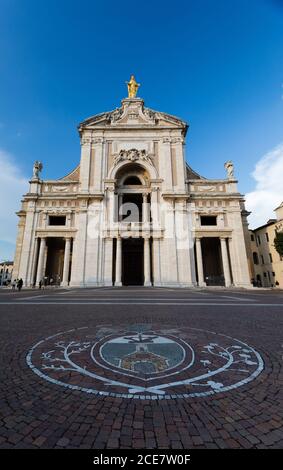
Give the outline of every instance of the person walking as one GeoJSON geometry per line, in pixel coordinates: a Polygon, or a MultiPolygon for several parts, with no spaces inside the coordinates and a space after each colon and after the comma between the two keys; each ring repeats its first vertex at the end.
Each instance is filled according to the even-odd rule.
{"type": "Polygon", "coordinates": [[[12,283],[12,291],[15,291],[16,287],[17,281],[15,278],[12,283]]]}
{"type": "Polygon", "coordinates": [[[18,281],[17,288],[18,286],[18,291],[20,292],[22,288],[23,284],[23,281],[21,277],[18,281]]]}

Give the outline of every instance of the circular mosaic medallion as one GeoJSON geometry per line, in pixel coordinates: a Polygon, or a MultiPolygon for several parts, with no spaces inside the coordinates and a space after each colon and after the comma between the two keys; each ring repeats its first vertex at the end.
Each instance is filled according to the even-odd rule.
{"type": "Polygon", "coordinates": [[[255,379],[263,371],[264,364],[260,354],[251,347],[241,341],[225,335],[193,328],[185,328],[180,329],[147,324],[115,327],[104,325],[80,328],[58,333],[39,342],[31,348],[27,356],[27,363],[32,370],[43,379],[58,385],[92,394],[139,399],[169,399],[207,396],[237,388],[255,379]]]}

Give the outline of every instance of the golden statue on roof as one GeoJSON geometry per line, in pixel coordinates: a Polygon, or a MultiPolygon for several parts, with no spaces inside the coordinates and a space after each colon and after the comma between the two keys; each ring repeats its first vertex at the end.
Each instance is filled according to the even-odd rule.
{"type": "Polygon", "coordinates": [[[135,98],[139,87],[140,87],[140,84],[137,83],[135,79],[134,75],[131,75],[130,81],[128,82],[126,82],[128,89],[128,98],[135,98]]]}

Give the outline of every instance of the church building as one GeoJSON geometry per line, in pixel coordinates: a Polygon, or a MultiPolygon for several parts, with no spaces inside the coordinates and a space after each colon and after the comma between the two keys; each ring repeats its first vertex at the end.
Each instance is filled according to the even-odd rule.
{"type": "Polygon", "coordinates": [[[123,99],[119,108],[90,117],[81,123],[78,128],[81,144],[81,156],[79,165],[65,177],[55,180],[41,180],[42,163],[35,162],[29,190],[24,196],[21,209],[18,213],[19,219],[13,277],[23,279],[25,286],[35,286],[41,282],[76,287],[137,285],[150,286],[190,287],[221,286],[251,287],[246,247],[249,242],[247,219],[243,197],[238,191],[232,162],[226,162],[226,178],[210,180],[201,176],[191,169],[185,159],[185,140],[189,125],[175,116],[145,107],[143,99],[137,97],[138,85],[132,75],[128,88],[128,97],[123,99]]]}

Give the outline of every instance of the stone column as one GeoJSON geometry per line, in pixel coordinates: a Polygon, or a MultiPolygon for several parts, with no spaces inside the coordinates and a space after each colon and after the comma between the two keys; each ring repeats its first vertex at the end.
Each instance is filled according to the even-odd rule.
{"type": "Polygon", "coordinates": [[[196,253],[197,263],[198,279],[198,283],[199,287],[203,287],[206,286],[205,282],[204,282],[203,263],[202,255],[201,240],[200,238],[196,238],[196,253]]]}
{"type": "Polygon", "coordinates": [[[40,239],[40,245],[39,256],[37,272],[36,282],[37,286],[41,280],[42,280],[43,274],[45,254],[46,244],[46,238],[44,237],[40,239]]]}
{"type": "MultiPolygon", "coordinates": [[[[86,263],[87,255],[86,257],[87,240],[94,243],[97,239],[97,237],[91,238],[92,237],[87,237],[88,221],[87,203],[85,199],[84,201],[80,201],[80,207],[79,211],[76,215],[75,224],[77,231],[76,235],[73,241],[73,250],[72,257],[71,276],[70,285],[75,286],[84,286],[86,281],[86,263]]],[[[92,250],[92,254],[97,252],[97,248],[95,245],[95,249],[92,250]]],[[[94,225],[95,227],[96,220],[94,216],[94,225]]],[[[90,262],[93,266],[94,264],[91,259],[90,262]]]]}
{"type": "Polygon", "coordinates": [[[123,198],[123,194],[118,194],[118,205],[117,216],[117,220],[118,222],[122,221],[123,216],[122,212],[123,198]]]}
{"type": "Polygon", "coordinates": [[[176,251],[178,271],[178,282],[180,286],[185,287],[193,287],[191,267],[190,252],[190,228],[188,222],[188,215],[187,202],[185,198],[183,200],[179,199],[180,200],[175,201],[175,227],[176,247],[176,251]]]}
{"type": "Polygon", "coordinates": [[[143,197],[142,212],[142,221],[147,224],[149,222],[148,205],[148,195],[147,193],[143,193],[143,197]]]}
{"type": "Polygon", "coordinates": [[[164,188],[165,192],[168,191],[172,191],[172,172],[171,151],[171,140],[169,136],[165,136],[162,140],[161,149],[159,150],[160,160],[160,166],[162,167],[163,173],[162,177],[164,181],[164,188]]]}
{"type": "Polygon", "coordinates": [[[146,237],[144,239],[144,286],[151,286],[150,266],[150,246],[149,239],[150,238],[146,237]]]}
{"type": "Polygon", "coordinates": [[[122,241],[121,237],[118,237],[117,239],[116,252],[116,265],[115,282],[115,286],[122,286],[122,241]]]}
{"type": "Polygon", "coordinates": [[[151,197],[151,208],[152,220],[153,228],[157,228],[159,225],[159,214],[158,195],[158,188],[152,188],[151,197]]]}
{"type": "Polygon", "coordinates": [[[113,254],[113,239],[111,238],[105,238],[104,241],[104,276],[103,285],[108,286],[113,286],[112,282],[113,254]]]}
{"type": "Polygon", "coordinates": [[[66,219],[66,225],[69,229],[71,227],[72,211],[68,211],[66,219]]]}
{"type": "Polygon", "coordinates": [[[102,181],[105,176],[104,175],[103,163],[104,151],[103,153],[104,145],[104,141],[102,137],[98,137],[98,138],[93,139],[93,149],[95,153],[94,164],[94,190],[97,191],[101,191],[102,189],[102,181]]]}
{"type": "Polygon", "coordinates": [[[231,276],[231,285],[234,285],[233,268],[233,252],[232,237],[229,237],[228,240],[228,252],[230,256],[231,266],[231,272],[230,270],[231,276]]]}
{"type": "Polygon", "coordinates": [[[83,136],[81,139],[81,153],[80,174],[80,181],[81,185],[80,190],[82,192],[87,192],[89,188],[90,169],[91,157],[91,137],[89,136],[83,136]]]}
{"type": "Polygon", "coordinates": [[[221,245],[221,249],[223,268],[225,281],[225,285],[226,287],[230,287],[231,285],[231,279],[229,262],[228,255],[226,239],[221,237],[220,239],[221,245]]]}
{"type": "Polygon", "coordinates": [[[160,240],[156,238],[153,238],[153,285],[156,286],[161,286],[161,272],[160,253],[160,240]]]}
{"type": "Polygon", "coordinates": [[[108,227],[111,231],[113,229],[113,225],[115,221],[115,200],[114,189],[110,188],[112,189],[108,189],[109,197],[109,202],[108,221],[108,227]]]}
{"type": "Polygon", "coordinates": [[[69,276],[70,260],[71,242],[71,238],[66,238],[65,241],[64,263],[63,269],[63,273],[62,286],[68,286],[69,280],[69,276]]]}
{"type": "MultiPolygon", "coordinates": [[[[35,235],[35,231],[38,225],[38,215],[39,213],[35,211],[36,206],[36,202],[31,200],[28,204],[28,208],[26,214],[24,233],[22,241],[21,256],[20,254],[19,266],[18,277],[23,279],[23,285],[28,287],[30,280],[32,267],[31,264],[32,259],[31,254],[31,249],[32,245],[35,235]]],[[[37,183],[32,183],[31,186],[34,184],[40,185],[37,183]]]]}
{"type": "Polygon", "coordinates": [[[175,164],[176,170],[177,186],[178,190],[183,191],[185,191],[185,167],[184,160],[185,162],[184,155],[183,142],[183,138],[179,137],[172,140],[175,150],[175,164]]]}
{"type": "Polygon", "coordinates": [[[37,269],[38,263],[37,257],[38,259],[39,241],[37,237],[35,240],[34,257],[32,273],[30,283],[33,286],[35,284],[36,280],[37,269]]]}

